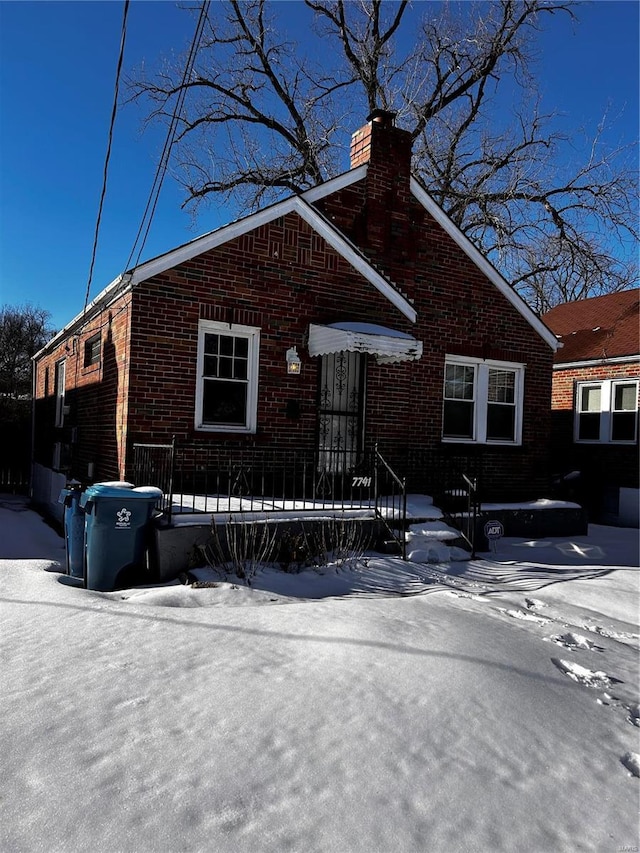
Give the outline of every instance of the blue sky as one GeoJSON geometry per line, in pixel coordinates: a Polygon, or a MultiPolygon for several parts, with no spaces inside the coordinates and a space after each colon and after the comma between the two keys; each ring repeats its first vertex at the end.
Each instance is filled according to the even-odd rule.
{"type": "MultiPolygon", "coordinates": [[[[88,279],[110,118],[123,8],[122,2],[4,2],[0,2],[0,303],[16,305],[28,302],[50,310],[54,326],[61,327],[83,308],[88,279]]],[[[562,112],[567,127],[594,130],[608,105],[618,118],[609,141],[633,142],[638,137],[639,3],[604,1],[580,4],[578,25],[556,15],[541,37],[539,73],[544,109],[562,112]]],[[[116,123],[108,185],[90,298],[94,297],[124,269],[140,223],[164,139],[163,130],[141,133],[142,114],[134,105],[120,110],[116,123]]],[[[125,70],[145,60],[154,64],[160,54],[180,53],[192,38],[194,19],[171,2],[138,2],[130,4],[125,70]]],[[[211,207],[201,213],[195,227],[189,212],[180,208],[185,196],[177,183],[167,176],[142,260],[161,253],[235,218],[235,210],[211,207]]],[[[363,123],[365,116],[356,116],[350,133],[363,123]]]]}

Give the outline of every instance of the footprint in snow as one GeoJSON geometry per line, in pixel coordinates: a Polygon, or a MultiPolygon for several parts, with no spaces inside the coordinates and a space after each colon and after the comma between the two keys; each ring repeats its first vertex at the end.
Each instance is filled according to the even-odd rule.
{"type": "MultiPolygon", "coordinates": [[[[603,697],[596,700],[598,704],[605,706],[611,706],[617,708],[621,707],[621,703],[617,697],[610,694],[605,691],[603,693],[603,697]]],[[[626,706],[622,706],[626,711],[626,706]]]]}
{"type": "Polygon", "coordinates": [[[585,686],[597,689],[606,689],[617,683],[624,683],[620,680],[608,675],[602,671],[592,671],[574,662],[555,658],[551,658],[552,663],[564,674],[573,680],[585,686]]]}
{"type": "Polygon", "coordinates": [[[638,640],[640,635],[626,632],[618,632],[599,626],[593,626],[585,625],[584,627],[606,638],[625,641],[632,640],[638,640]]]}
{"type": "Polygon", "coordinates": [[[135,697],[130,699],[119,702],[117,706],[119,709],[128,708],[134,708],[146,704],[150,701],[148,697],[135,697]]]}
{"type": "Polygon", "coordinates": [[[552,642],[564,647],[571,649],[581,649],[585,650],[603,652],[604,648],[597,645],[587,638],[579,634],[568,632],[568,633],[550,638],[552,642]]]}
{"type": "Polygon", "coordinates": [[[632,776],[640,778],[640,754],[631,752],[627,752],[620,760],[632,776]]]}
{"type": "Polygon", "coordinates": [[[636,727],[640,727],[640,704],[636,703],[624,707],[628,711],[627,721],[636,727]]]}
{"type": "Polygon", "coordinates": [[[506,610],[499,608],[510,617],[539,624],[546,624],[551,620],[537,616],[525,611],[519,610],[506,610]]]}

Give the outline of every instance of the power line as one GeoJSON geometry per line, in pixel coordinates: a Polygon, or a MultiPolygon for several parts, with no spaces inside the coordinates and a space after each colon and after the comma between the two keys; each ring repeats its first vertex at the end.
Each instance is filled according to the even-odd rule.
{"type": "Polygon", "coordinates": [[[190,78],[202,35],[203,29],[208,16],[209,0],[203,0],[199,15],[173,111],[164,145],[147,202],[134,243],[124,268],[124,272],[129,269],[139,241],[140,243],[133,266],[137,266],[146,242],[155,213],[162,185],[167,171],[171,149],[174,143],[177,129],[186,96],[186,82],[190,78]]]}
{"type": "Polygon", "coordinates": [[[94,237],[90,267],[83,311],[87,309],[97,251],[98,237],[107,185],[107,177],[117,110],[120,77],[122,68],[126,38],[127,19],[130,0],[125,0],[124,4],[120,46],[114,89],[114,96],[108,136],[108,141],[103,172],[103,180],[96,223],[94,237]]]}

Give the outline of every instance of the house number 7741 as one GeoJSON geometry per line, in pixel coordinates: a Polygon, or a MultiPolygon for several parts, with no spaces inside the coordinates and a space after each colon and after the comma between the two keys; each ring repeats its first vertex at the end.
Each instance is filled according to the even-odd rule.
{"type": "Polygon", "coordinates": [[[352,478],[351,488],[364,487],[371,487],[372,478],[369,476],[357,476],[352,478]]]}

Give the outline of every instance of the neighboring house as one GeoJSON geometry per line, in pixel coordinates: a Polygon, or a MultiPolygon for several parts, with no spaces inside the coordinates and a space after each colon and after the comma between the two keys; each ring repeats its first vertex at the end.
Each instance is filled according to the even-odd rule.
{"type": "Polygon", "coordinates": [[[352,138],[350,172],[191,241],[120,276],[35,356],[34,500],[55,507],[60,486],[68,476],[84,482],[132,477],[133,444],[187,440],[199,447],[306,449],[317,451],[317,466],[350,468],[374,442],[408,480],[409,490],[435,490],[435,475],[453,466],[478,475],[485,499],[513,500],[546,496],[549,482],[548,453],[552,362],[557,343],[555,337],[411,176],[411,135],[395,126],[393,114],[377,110],[352,138]]]}
{"type": "Polygon", "coordinates": [[[553,390],[553,463],[557,475],[572,475],[578,496],[588,506],[592,518],[638,526],[639,512],[638,388],[640,379],[640,290],[634,289],[560,305],[548,312],[543,319],[563,345],[555,356],[553,390]]]}

